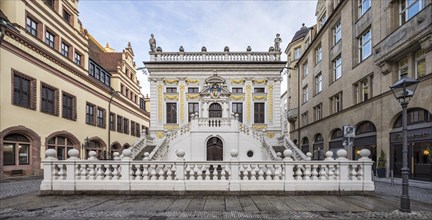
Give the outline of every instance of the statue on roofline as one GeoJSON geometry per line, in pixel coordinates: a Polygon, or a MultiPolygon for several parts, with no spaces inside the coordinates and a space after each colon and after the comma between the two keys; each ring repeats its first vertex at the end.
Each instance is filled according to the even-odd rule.
{"type": "Polygon", "coordinates": [[[155,39],[153,34],[151,34],[151,38],[149,39],[150,51],[152,52],[156,52],[157,48],[156,47],[156,39],[155,39]]]}
{"type": "Polygon", "coordinates": [[[282,41],[281,37],[280,39],[280,34],[278,33],[277,32],[276,37],[274,41],[274,51],[277,52],[281,52],[280,44],[282,41]]]}

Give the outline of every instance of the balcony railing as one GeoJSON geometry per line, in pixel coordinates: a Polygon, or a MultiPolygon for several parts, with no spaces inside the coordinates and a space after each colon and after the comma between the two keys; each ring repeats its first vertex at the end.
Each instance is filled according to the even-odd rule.
{"type": "Polygon", "coordinates": [[[192,62],[201,61],[205,62],[220,61],[231,61],[254,62],[272,62],[281,60],[280,52],[151,52],[151,61],[158,62],[187,62],[194,61],[192,62]]]}
{"type": "Polygon", "coordinates": [[[287,119],[291,121],[291,120],[295,120],[298,116],[298,108],[291,108],[293,109],[289,109],[287,112],[287,119]]]}
{"type": "Polygon", "coordinates": [[[57,152],[53,149],[48,149],[45,154],[47,158],[42,161],[44,172],[44,177],[40,189],[42,194],[59,193],[80,193],[84,192],[129,193],[135,191],[184,193],[194,191],[219,191],[223,192],[268,191],[278,192],[297,191],[331,191],[335,192],[348,191],[374,191],[374,185],[372,178],[372,161],[369,157],[371,151],[364,149],[360,152],[361,158],[357,161],[353,161],[346,158],[347,152],[343,150],[338,151],[338,158],[334,161],[332,152],[326,152],[327,158],[323,161],[293,161],[291,150],[284,150],[285,159],[281,161],[238,161],[238,153],[235,149],[231,151],[231,161],[184,161],[185,152],[181,150],[176,151],[177,161],[132,161],[132,152],[128,149],[123,150],[123,156],[121,160],[118,156],[112,160],[98,161],[95,156],[97,152],[91,151],[88,160],[80,160],[78,150],[72,149],[68,151],[69,160],[57,160],[57,152]]]}

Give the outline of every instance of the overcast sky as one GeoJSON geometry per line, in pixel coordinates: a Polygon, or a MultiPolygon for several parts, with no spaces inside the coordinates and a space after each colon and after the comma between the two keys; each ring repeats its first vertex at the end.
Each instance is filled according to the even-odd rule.
{"type": "MultiPolygon", "coordinates": [[[[135,55],[135,61],[138,67],[143,67],[143,61],[149,60],[149,42],[150,34],[154,34],[157,42],[157,46],[161,46],[164,52],[177,52],[180,46],[184,46],[185,52],[200,51],[202,46],[206,46],[208,51],[223,51],[224,46],[229,46],[231,51],[246,51],[247,46],[251,46],[253,51],[266,51],[272,46],[276,33],[280,33],[283,41],[280,47],[284,50],[297,30],[305,23],[308,27],[315,23],[316,0],[257,1],[168,1],[120,0],[79,0],[79,16],[85,29],[104,46],[107,42],[116,51],[120,51],[126,47],[128,42],[131,42],[135,55]]],[[[138,76],[141,83],[143,94],[149,94],[149,84],[145,76],[139,71],[138,76]]],[[[286,81],[284,80],[282,91],[286,90],[286,81]]],[[[284,61],[287,55],[283,54],[284,61]]]]}

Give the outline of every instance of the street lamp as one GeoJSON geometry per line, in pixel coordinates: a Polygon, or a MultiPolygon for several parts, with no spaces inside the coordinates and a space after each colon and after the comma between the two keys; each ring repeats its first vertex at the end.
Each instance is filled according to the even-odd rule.
{"type": "Polygon", "coordinates": [[[407,133],[407,107],[409,102],[411,98],[414,94],[418,83],[418,80],[407,78],[406,74],[401,76],[401,79],[391,86],[390,87],[396,99],[398,100],[402,107],[402,111],[403,145],[402,153],[403,159],[402,157],[403,162],[401,170],[402,176],[402,193],[401,198],[400,211],[405,212],[411,212],[410,207],[410,199],[408,189],[409,185],[408,178],[409,174],[408,161],[407,133]]]}
{"type": "Polygon", "coordinates": [[[113,99],[115,95],[120,94],[122,93],[120,91],[116,91],[113,89],[112,88],[110,94],[111,96],[109,100],[108,113],[108,127],[107,125],[108,131],[108,141],[107,150],[105,156],[105,157],[107,160],[110,155],[111,145],[110,141],[111,143],[110,131],[111,133],[111,104],[113,99]]]}

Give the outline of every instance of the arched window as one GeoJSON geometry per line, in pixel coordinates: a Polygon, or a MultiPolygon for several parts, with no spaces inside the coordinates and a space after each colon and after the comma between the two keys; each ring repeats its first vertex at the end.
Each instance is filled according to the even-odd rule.
{"type": "Polygon", "coordinates": [[[26,137],[20,134],[10,134],[5,137],[3,141],[3,165],[5,166],[26,165],[30,164],[30,140],[26,137]]]}
{"type": "Polygon", "coordinates": [[[217,103],[214,103],[209,106],[209,117],[212,118],[221,118],[222,116],[222,109],[221,105],[217,103]]]}
{"type": "Polygon", "coordinates": [[[301,148],[302,152],[306,154],[308,151],[309,153],[309,142],[307,137],[304,137],[302,140],[302,144],[301,148]]]}
{"type": "MultiPolygon", "coordinates": [[[[432,120],[432,114],[430,114],[427,110],[419,108],[415,108],[413,109],[409,109],[407,113],[407,125],[409,125],[427,122],[431,122],[432,120]]],[[[402,127],[402,115],[400,115],[393,125],[393,128],[397,128],[402,127]]]]}
{"type": "Polygon", "coordinates": [[[96,156],[98,159],[102,159],[105,158],[105,149],[103,145],[100,141],[96,140],[89,140],[88,142],[88,146],[86,148],[86,155],[87,159],[90,151],[95,151],[97,153],[96,156]]]}
{"type": "Polygon", "coordinates": [[[53,149],[57,151],[57,156],[58,160],[64,160],[68,158],[67,152],[71,149],[75,148],[74,147],[74,144],[72,140],[66,137],[61,136],[57,136],[48,140],[48,149],[53,149]]]}
{"type": "Polygon", "coordinates": [[[367,133],[376,132],[376,129],[373,123],[369,121],[366,121],[357,126],[356,133],[356,135],[364,134],[367,133]]]}
{"type": "Polygon", "coordinates": [[[116,142],[112,144],[111,147],[111,157],[114,157],[114,152],[117,152],[121,154],[122,153],[121,151],[122,149],[121,145],[117,142],[116,142]]]}
{"type": "Polygon", "coordinates": [[[331,135],[331,139],[333,140],[335,139],[342,138],[343,136],[342,130],[338,128],[339,129],[334,130],[331,135]]]}

